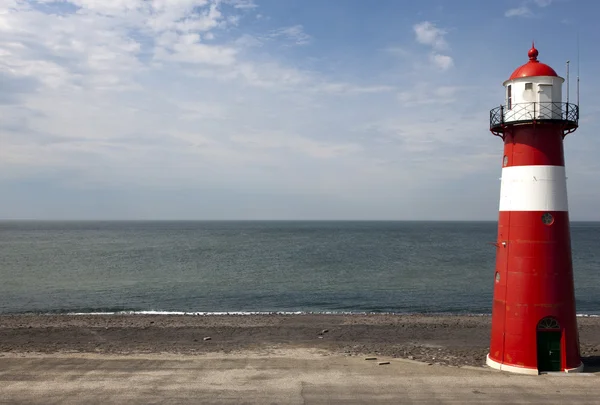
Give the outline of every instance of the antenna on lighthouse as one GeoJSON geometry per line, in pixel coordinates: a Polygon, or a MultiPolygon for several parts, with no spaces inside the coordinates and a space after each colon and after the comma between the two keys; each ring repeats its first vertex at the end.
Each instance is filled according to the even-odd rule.
{"type": "Polygon", "coordinates": [[[566,62],[566,90],[567,88],[566,95],[566,100],[568,106],[569,100],[569,65],[570,61],[568,59],[566,62]]]}
{"type": "Polygon", "coordinates": [[[579,85],[580,79],[579,75],[580,67],[580,57],[579,30],[577,33],[577,77],[576,90],[577,96],[576,94],[577,100],[577,105],[579,109],[580,86],[579,88],[579,85]]]}

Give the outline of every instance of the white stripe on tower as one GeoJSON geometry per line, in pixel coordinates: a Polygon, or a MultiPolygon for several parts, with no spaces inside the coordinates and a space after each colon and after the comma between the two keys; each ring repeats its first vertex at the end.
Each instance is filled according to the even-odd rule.
{"type": "Polygon", "coordinates": [[[565,166],[553,166],[539,165],[537,166],[520,166],[504,167],[502,170],[500,204],[499,211],[568,211],[566,180],[565,166]]]}

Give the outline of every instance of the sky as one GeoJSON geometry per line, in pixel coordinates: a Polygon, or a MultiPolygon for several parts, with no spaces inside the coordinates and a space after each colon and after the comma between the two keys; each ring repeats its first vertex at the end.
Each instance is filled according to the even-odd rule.
{"type": "Polygon", "coordinates": [[[580,128],[564,140],[571,220],[600,220],[600,78],[600,57],[597,52],[599,2],[579,0],[507,0],[503,1],[443,0],[0,0],[0,219],[185,220],[497,220],[503,141],[489,132],[489,110],[504,102],[503,81],[526,60],[533,39],[541,61],[550,64],[563,78],[570,59],[571,100],[575,100],[576,74],[581,75],[580,128]]]}

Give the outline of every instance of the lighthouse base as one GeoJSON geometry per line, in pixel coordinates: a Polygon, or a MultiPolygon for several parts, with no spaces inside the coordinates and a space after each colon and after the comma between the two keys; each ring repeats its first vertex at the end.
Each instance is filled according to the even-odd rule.
{"type": "MultiPolygon", "coordinates": [[[[538,375],[539,373],[538,368],[529,368],[516,366],[507,364],[503,364],[491,359],[488,353],[486,357],[486,364],[490,367],[499,370],[504,371],[521,374],[532,375],[538,375]]],[[[564,370],[565,373],[575,373],[582,372],[584,367],[582,362],[578,367],[564,370]]]]}
{"type": "Polygon", "coordinates": [[[491,359],[488,353],[486,357],[486,363],[489,367],[503,371],[521,374],[534,375],[540,374],[537,368],[529,368],[516,366],[507,364],[503,364],[491,359]]]}
{"type": "Polygon", "coordinates": [[[570,369],[566,369],[565,372],[568,373],[576,373],[583,372],[584,366],[583,362],[582,364],[581,362],[580,365],[578,367],[570,369]]]}

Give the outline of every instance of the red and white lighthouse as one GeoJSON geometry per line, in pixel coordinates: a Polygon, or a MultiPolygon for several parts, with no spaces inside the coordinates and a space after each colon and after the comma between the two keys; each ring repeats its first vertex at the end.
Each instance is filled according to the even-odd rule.
{"type": "Polygon", "coordinates": [[[525,374],[535,374],[546,371],[580,372],[583,367],[580,357],[575,304],[563,142],[564,136],[578,128],[579,106],[562,101],[562,85],[564,81],[551,67],[537,60],[538,52],[533,45],[528,54],[530,61],[516,69],[505,83],[505,104],[490,111],[490,131],[503,139],[504,145],[499,212],[490,351],[487,357],[487,364],[496,369],[525,374]]]}

